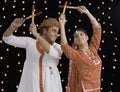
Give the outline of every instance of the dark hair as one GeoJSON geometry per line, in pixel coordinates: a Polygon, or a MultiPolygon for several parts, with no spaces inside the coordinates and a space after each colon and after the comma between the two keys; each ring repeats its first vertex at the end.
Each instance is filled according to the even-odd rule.
{"type": "Polygon", "coordinates": [[[87,31],[81,28],[77,28],[75,29],[73,34],[75,34],[76,31],[80,31],[86,34],[87,35],[88,35],[87,31]]]}

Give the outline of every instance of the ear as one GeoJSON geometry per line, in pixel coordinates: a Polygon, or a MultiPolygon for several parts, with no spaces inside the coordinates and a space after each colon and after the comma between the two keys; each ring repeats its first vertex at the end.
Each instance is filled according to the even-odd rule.
{"type": "Polygon", "coordinates": [[[44,27],[42,31],[43,31],[43,33],[44,35],[47,31],[44,27]]]}

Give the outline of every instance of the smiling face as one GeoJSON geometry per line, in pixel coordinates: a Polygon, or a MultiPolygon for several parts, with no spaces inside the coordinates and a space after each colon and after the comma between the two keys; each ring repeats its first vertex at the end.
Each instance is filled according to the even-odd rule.
{"type": "Polygon", "coordinates": [[[43,34],[45,39],[51,44],[53,44],[57,38],[58,37],[59,27],[53,26],[51,27],[49,27],[48,30],[44,30],[43,34]]]}
{"type": "Polygon", "coordinates": [[[74,34],[74,43],[76,46],[85,45],[88,43],[88,38],[87,33],[86,35],[83,31],[79,30],[76,30],[74,34]]]}

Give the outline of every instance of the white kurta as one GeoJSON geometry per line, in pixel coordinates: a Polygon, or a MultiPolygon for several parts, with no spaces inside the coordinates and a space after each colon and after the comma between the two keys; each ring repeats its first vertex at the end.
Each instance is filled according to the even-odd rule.
{"type": "MultiPolygon", "coordinates": [[[[29,37],[17,37],[13,35],[12,35],[8,37],[4,37],[3,35],[3,41],[8,44],[14,46],[21,48],[25,48],[26,50],[26,59],[24,63],[23,70],[20,82],[19,87],[17,91],[18,92],[40,92],[39,75],[39,60],[41,55],[38,51],[36,47],[36,44],[37,40],[29,37]]],[[[62,51],[60,45],[56,43],[54,43],[50,48],[49,54],[45,53],[42,60],[42,66],[43,88],[43,92],[63,92],[61,82],[61,80],[57,66],[59,62],[59,58],[62,54],[62,51]],[[52,67],[52,69],[48,68],[51,67],[52,67]]]]}

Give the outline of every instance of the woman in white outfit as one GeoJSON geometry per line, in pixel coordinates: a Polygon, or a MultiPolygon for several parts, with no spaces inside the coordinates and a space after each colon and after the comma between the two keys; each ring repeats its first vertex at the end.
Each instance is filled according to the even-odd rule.
{"type": "Polygon", "coordinates": [[[35,24],[30,24],[29,30],[31,31],[34,37],[36,37],[36,39],[29,37],[17,36],[13,35],[13,32],[24,23],[24,19],[20,18],[16,18],[11,24],[8,29],[4,32],[3,37],[3,41],[8,44],[14,46],[21,48],[25,48],[26,50],[26,59],[24,63],[23,71],[21,77],[19,85],[17,92],[63,92],[62,88],[60,75],[57,66],[59,62],[59,58],[61,57],[62,53],[62,51],[59,44],[58,44],[54,41],[57,39],[59,30],[59,23],[56,19],[52,18],[45,19],[41,24],[39,27],[41,30],[42,35],[37,32],[37,29],[35,24]]]}

